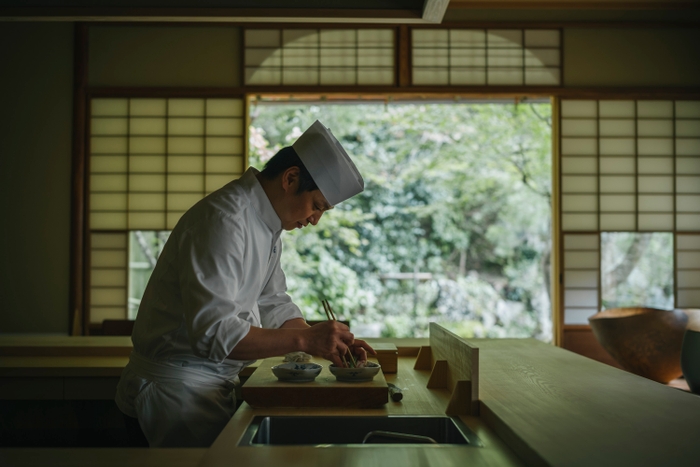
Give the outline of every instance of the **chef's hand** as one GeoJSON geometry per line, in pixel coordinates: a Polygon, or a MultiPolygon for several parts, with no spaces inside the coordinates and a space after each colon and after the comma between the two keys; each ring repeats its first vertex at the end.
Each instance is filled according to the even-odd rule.
{"type": "Polygon", "coordinates": [[[364,367],[367,362],[367,356],[368,350],[372,355],[376,355],[376,353],[372,347],[363,340],[355,339],[353,343],[350,347],[350,350],[355,357],[356,361],[358,367],[364,367]]]}
{"type": "Polygon", "coordinates": [[[317,355],[331,361],[337,366],[342,367],[343,365],[341,357],[347,354],[349,348],[358,348],[364,350],[364,357],[366,360],[366,349],[374,352],[372,348],[363,341],[354,339],[354,335],[349,330],[347,326],[337,321],[329,321],[320,323],[303,330],[304,340],[302,350],[313,355],[317,355]]]}

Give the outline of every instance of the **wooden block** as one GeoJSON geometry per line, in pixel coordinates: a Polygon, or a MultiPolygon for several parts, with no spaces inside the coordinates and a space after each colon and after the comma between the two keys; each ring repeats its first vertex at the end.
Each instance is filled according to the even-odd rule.
{"type": "Polygon", "coordinates": [[[371,345],[378,355],[371,357],[377,360],[382,369],[383,374],[393,374],[397,373],[398,365],[398,350],[395,344],[391,343],[376,343],[371,345]]]}
{"type": "Polygon", "coordinates": [[[432,362],[432,354],[430,346],[421,346],[417,357],[414,366],[414,370],[432,370],[433,365],[432,362]]]}
{"type": "Polygon", "coordinates": [[[263,359],[258,368],[241,387],[241,396],[251,407],[343,407],[366,408],[378,407],[387,403],[389,399],[387,382],[381,370],[372,381],[355,383],[339,382],[328,370],[328,361],[312,359],[312,362],[321,364],[324,368],[319,375],[313,382],[301,383],[285,382],[279,381],[271,371],[271,367],[282,363],[283,357],[263,359]]]}
{"type": "Polygon", "coordinates": [[[438,360],[433,367],[428,383],[427,382],[427,387],[432,389],[443,388],[447,387],[448,362],[444,360],[438,360]]]}

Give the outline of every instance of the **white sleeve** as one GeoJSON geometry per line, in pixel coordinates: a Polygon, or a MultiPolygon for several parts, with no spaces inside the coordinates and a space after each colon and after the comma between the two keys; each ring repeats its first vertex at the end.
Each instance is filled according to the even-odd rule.
{"type": "Polygon", "coordinates": [[[263,289],[258,302],[262,326],[265,328],[280,328],[287,320],[304,317],[297,305],[293,303],[291,298],[287,293],[286,278],[281,268],[280,260],[282,249],[281,240],[278,239],[276,245],[279,252],[276,256],[272,274],[270,278],[263,289]]]}
{"type": "Polygon", "coordinates": [[[178,260],[180,291],[184,308],[184,316],[192,350],[196,355],[218,363],[223,362],[238,343],[249,331],[251,324],[241,317],[249,314],[251,310],[244,310],[236,299],[241,289],[244,272],[245,237],[244,230],[235,220],[220,215],[199,223],[182,233],[178,243],[179,247],[178,260]]]}

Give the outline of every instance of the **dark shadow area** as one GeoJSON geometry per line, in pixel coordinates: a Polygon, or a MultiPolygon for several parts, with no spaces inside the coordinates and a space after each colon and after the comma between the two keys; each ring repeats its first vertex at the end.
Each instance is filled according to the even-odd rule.
{"type": "Polygon", "coordinates": [[[30,400],[4,400],[0,402],[0,447],[140,447],[137,436],[130,439],[123,415],[112,400],[79,401],[51,400],[44,401],[30,400]]]}

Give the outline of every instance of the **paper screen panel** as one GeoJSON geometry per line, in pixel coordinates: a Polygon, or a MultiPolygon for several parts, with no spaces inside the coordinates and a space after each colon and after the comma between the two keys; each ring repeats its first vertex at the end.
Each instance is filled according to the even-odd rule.
{"type": "Polygon", "coordinates": [[[247,85],[299,85],[303,86],[320,85],[394,85],[394,29],[246,29],[244,33],[245,43],[245,67],[244,80],[247,85]]]}
{"type": "Polygon", "coordinates": [[[600,213],[600,230],[619,231],[630,231],[635,230],[635,217],[634,213],[614,213],[616,214],[600,213]]]}
{"type": "Polygon", "coordinates": [[[600,100],[598,103],[599,113],[599,117],[603,119],[612,118],[612,119],[621,118],[623,119],[628,118],[635,118],[636,114],[636,108],[635,101],[631,100],[600,100]]]}
{"type": "Polygon", "coordinates": [[[606,118],[599,121],[600,136],[605,137],[631,137],[635,136],[635,125],[634,127],[635,119],[606,118]]]}
{"type": "Polygon", "coordinates": [[[657,157],[639,157],[637,160],[637,172],[640,174],[666,174],[670,175],[674,173],[674,162],[673,158],[657,157]]]}
{"type": "Polygon", "coordinates": [[[587,230],[700,231],[700,204],[691,202],[700,194],[700,106],[696,101],[650,100],[567,100],[561,102],[561,129],[562,227],[564,231],[587,230]],[[573,198],[586,194],[598,196],[597,207],[590,202],[582,203],[583,198],[573,198]],[[637,199],[633,205],[628,203],[630,195],[637,199]],[[596,183],[591,182],[589,176],[598,175],[596,183]]]}
{"type": "Polygon", "coordinates": [[[560,85],[560,30],[484,29],[451,29],[445,30],[412,28],[412,85],[491,85],[495,86],[512,85],[560,85]]]}
{"type": "Polygon", "coordinates": [[[127,224],[127,199],[128,191],[129,143],[130,106],[129,99],[94,99],[91,101],[90,150],[89,205],[90,209],[89,226],[94,230],[126,229],[127,224]]]}
{"type": "Polygon", "coordinates": [[[637,230],[642,231],[672,231],[674,227],[673,204],[672,199],[674,191],[673,170],[674,142],[674,102],[659,100],[639,100],[637,104],[637,135],[638,175],[637,179],[638,205],[637,230]]]}
{"type": "Polygon", "coordinates": [[[676,306],[680,308],[700,308],[700,235],[696,234],[676,234],[676,257],[677,279],[677,302],[676,306]]]}
{"type": "Polygon", "coordinates": [[[91,233],[90,241],[90,323],[100,323],[105,319],[126,319],[128,249],[126,233],[91,233]]]}
{"type": "MultiPolygon", "coordinates": [[[[700,231],[700,101],[675,101],[675,141],[676,157],[675,161],[676,213],[676,231],[700,231]]],[[[683,297],[688,297],[687,292],[683,297]]]]}
{"type": "Polygon", "coordinates": [[[676,220],[676,230],[681,231],[700,231],[700,200],[700,175],[682,175],[677,171],[676,182],[676,201],[677,205],[676,220]]]}
{"type": "Polygon", "coordinates": [[[357,43],[357,30],[322,30],[320,33],[320,48],[319,53],[320,77],[320,84],[325,85],[351,85],[356,83],[357,51],[355,46],[357,43]]]}
{"type": "Polygon", "coordinates": [[[562,225],[563,231],[589,231],[598,229],[598,174],[599,170],[598,143],[597,106],[595,102],[574,100],[564,100],[561,104],[561,143],[560,147],[561,159],[562,225]]]}
{"type": "Polygon", "coordinates": [[[588,324],[587,318],[598,311],[599,297],[599,238],[597,234],[565,234],[563,240],[564,256],[563,260],[564,298],[564,324],[588,324]]]}
{"type": "Polygon", "coordinates": [[[600,202],[600,211],[609,213],[630,212],[634,212],[635,208],[635,199],[634,195],[622,194],[608,194],[599,196],[600,202]]]}
{"type": "Polygon", "coordinates": [[[139,229],[171,229],[188,207],[179,203],[172,207],[168,203],[171,194],[191,195],[192,204],[205,195],[241,175],[244,164],[244,112],[242,99],[177,99],[94,99],[92,105],[91,134],[90,225],[92,230],[139,229]]]}
{"type": "Polygon", "coordinates": [[[672,137],[674,133],[673,122],[672,118],[665,119],[653,118],[642,119],[641,116],[637,123],[637,135],[640,137],[672,137]]]}
{"type": "Polygon", "coordinates": [[[550,31],[525,30],[525,85],[556,85],[560,84],[560,76],[561,54],[558,31],[548,30],[550,31]]]}

